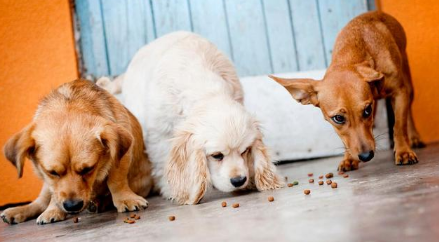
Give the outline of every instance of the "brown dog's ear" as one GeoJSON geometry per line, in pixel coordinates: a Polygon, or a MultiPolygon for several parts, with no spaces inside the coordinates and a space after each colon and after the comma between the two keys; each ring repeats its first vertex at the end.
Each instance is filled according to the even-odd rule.
{"type": "Polygon", "coordinates": [[[168,160],[165,172],[166,179],[170,188],[171,194],[171,198],[182,204],[197,204],[203,197],[209,185],[210,177],[207,165],[207,158],[203,151],[195,148],[192,139],[192,134],[184,131],[179,131],[173,140],[169,160],[168,160]]]}
{"type": "Polygon", "coordinates": [[[357,72],[362,76],[364,80],[370,84],[372,88],[372,91],[375,97],[380,93],[383,87],[384,76],[383,73],[379,72],[372,68],[368,66],[362,65],[357,65],[357,72]]]}
{"type": "Polygon", "coordinates": [[[33,154],[35,146],[35,141],[32,137],[32,132],[34,129],[34,124],[32,123],[27,126],[21,131],[8,140],[4,147],[4,153],[6,157],[17,169],[18,173],[18,177],[21,178],[23,174],[24,161],[26,157],[31,158],[33,154]]]}
{"type": "Polygon", "coordinates": [[[315,87],[317,86],[319,82],[315,80],[311,79],[289,79],[281,78],[270,75],[268,76],[274,80],[280,84],[289,91],[293,98],[299,102],[304,105],[311,104],[317,107],[319,106],[319,102],[317,96],[317,92],[315,87]]]}
{"type": "Polygon", "coordinates": [[[105,126],[103,131],[98,134],[98,139],[105,148],[107,148],[110,153],[111,158],[115,163],[118,168],[121,158],[127,153],[130,148],[133,141],[133,136],[124,128],[118,125],[114,124],[109,124],[105,126]]]}
{"type": "MultiPolygon", "coordinates": [[[[260,191],[273,189],[277,189],[283,187],[284,183],[283,181],[276,172],[276,168],[272,162],[267,149],[265,145],[262,140],[262,134],[258,126],[258,137],[253,144],[249,155],[250,159],[250,173],[252,177],[252,181],[258,190],[260,191]]],[[[256,122],[255,125],[259,126],[256,122]]]]}

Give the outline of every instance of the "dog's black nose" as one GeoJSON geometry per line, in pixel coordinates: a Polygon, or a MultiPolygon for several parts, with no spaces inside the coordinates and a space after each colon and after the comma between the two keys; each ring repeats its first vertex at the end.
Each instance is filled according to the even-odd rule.
{"type": "Polygon", "coordinates": [[[242,186],[246,181],[248,179],[244,176],[245,177],[241,176],[237,176],[239,177],[235,177],[230,179],[231,183],[234,187],[238,187],[242,186]]]}
{"type": "Polygon", "coordinates": [[[364,162],[370,161],[374,156],[374,152],[372,149],[371,151],[362,153],[358,155],[359,159],[364,162]]]}
{"type": "Polygon", "coordinates": [[[64,209],[69,212],[76,212],[80,211],[83,207],[84,203],[82,200],[66,200],[63,204],[64,209]]]}

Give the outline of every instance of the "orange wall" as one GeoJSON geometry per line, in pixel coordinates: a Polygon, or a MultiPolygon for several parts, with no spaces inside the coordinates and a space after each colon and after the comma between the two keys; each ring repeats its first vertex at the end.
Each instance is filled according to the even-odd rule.
{"type": "MultiPolygon", "coordinates": [[[[10,0],[0,0],[0,142],[0,146],[3,147],[8,138],[30,122],[37,106],[38,101],[53,88],[62,83],[73,80],[78,77],[70,9],[68,0],[28,0],[24,1],[10,0]]],[[[4,157],[3,151],[0,156],[1,173],[0,178],[0,205],[33,200],[38,194],[42,184],[33,173],[31,162],[26,161],[23,178],[17,180],[17,173],[15,169],[4,157]]]]}
{"type": "Polygon", "coordinates": [[[413,106],[413,112],[416,124],[422,138],[428,142],[439,140],[439,96],[438,92],[439,88],[439,0],[377,0],[377,8],[392,15],[400,21],[406,32],[408,40],[408,55],[411,68],[415,93],[415,100],[413,106]]]}

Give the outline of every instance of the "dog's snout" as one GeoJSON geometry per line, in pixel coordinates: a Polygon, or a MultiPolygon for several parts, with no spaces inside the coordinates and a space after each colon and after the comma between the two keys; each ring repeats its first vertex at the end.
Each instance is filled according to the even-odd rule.
{"type": "Polygon", "coordinates": [[[359,159],[364,162],[370,161],[374,156],[374,152],[372,149],[371,151],[365,152],[362,153],[358,155],[359,159]]]}
{"type": "Polygon", "coordinates": [[[69,212],[76,212],[80,211],[83,207],[84,203],[83,200],[79,200],[75,199],[73,200],[66,200],[63,204],[64,209],[69,212]]]}
{"type": "Polygon", "coordinates": [[[241,186],[246,182],[247,178],[246,176],[237,176],[239,177],[235,177],[230,179],[231,183],[234,187],[239,187],[241,186]]]}

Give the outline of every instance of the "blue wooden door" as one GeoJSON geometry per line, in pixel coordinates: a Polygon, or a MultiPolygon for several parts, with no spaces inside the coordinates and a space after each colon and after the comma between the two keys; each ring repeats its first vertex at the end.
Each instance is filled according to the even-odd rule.
{"type": "Polygon", "coordinates": [[[75,8],[79,27],[81,57],[84,75],[90,74],[96,76],[109,75],[113,76],[123,73],[132,57],[139,48],[162,35],[179,30],[185,30],[197,33],[209,39],[233,60],[240,76],[246,76],[320,69],[327,67],[330,61],[332,49],[337,33],[352,18],[373,8],[373,0],[76,0],[75,8]]]}

